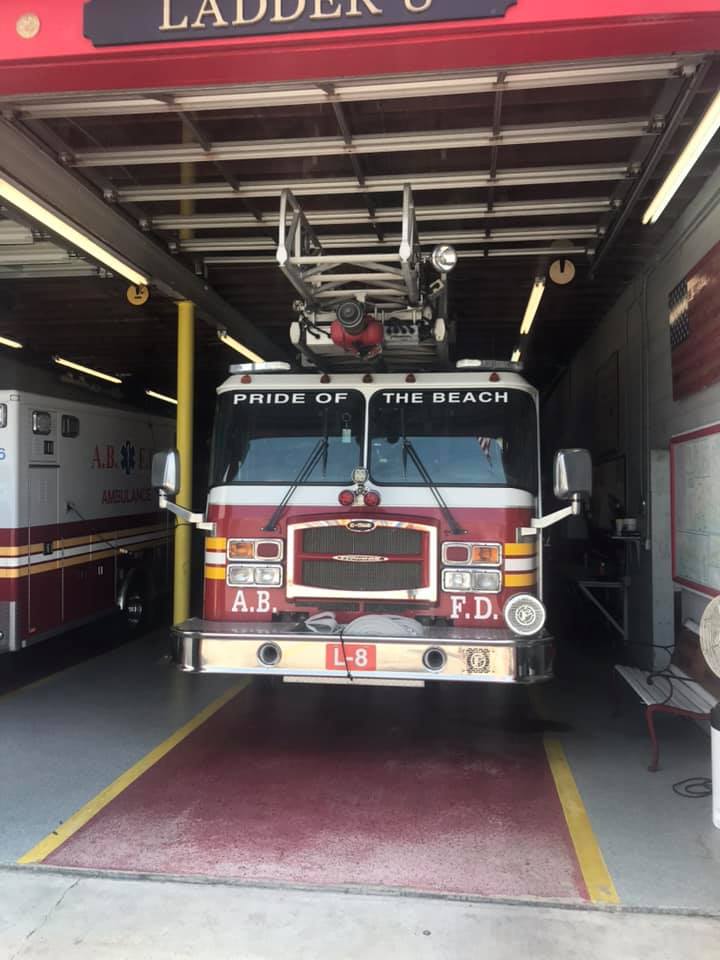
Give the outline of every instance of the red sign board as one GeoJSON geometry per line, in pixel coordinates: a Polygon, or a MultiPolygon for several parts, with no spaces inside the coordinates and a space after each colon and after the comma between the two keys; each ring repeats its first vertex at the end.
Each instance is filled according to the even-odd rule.
{"type": "MultiPolygon", "coordinates": [[[[90,18],[95,2],[114,10],[114,17],[132,18],[138,10],[154,10],[162,26],[165,0],[93,0],[86,9],[86,0],[0,0],[0,96],[75,91],[162,89],[191,86],[283,82],[314,82],[329,78],[497,68],[519,64],[654,55],[672,56],[676,50],[700,52],[715,50],[720,32],[720,0],[515,0],[498,0],[492,5],[480,0],[433,0],[427,11],[442,11],[442,20],[405,11],[404,0],[374,0],[375,8],[407,14],[412,19],[352,25],[337,29],[309,28],[309,17],[277,35],[217,35],[215,5],[223,21],[238,9],[252,11],[259,0],[205,0],[189,0],[186,13],[176,0],[169,6],[170,23],[206,23],[193,31],[202,39],[179,39],[141,34],[128,22],[112,46],[95,46],[85,33],[103,29],[90,18]],[[496,9],[500,15],[478,19],[483,14],[467,14],[472,11],[496,9]],[[465,19],[457,20],[447,9],[464,11],[465,19]],[[198,7],[192,20],[189,8],[198,7]]],[[[352,10],[351,0],[338,0],[335,9],[352,10]]],[[[334,8],[329,0],[318,5],[326,13],[334,8]]],[[[316,0],[306,0],[304,14],[316,5],[316,0]]],[[[424,6],[425,0],[412,0],[416,10],[424,6]]],[[[285,0],[283,9],[288,10],[296,0],[285,0]]],[[[114,42],[110,35],[101,42],[114,42]]]]}

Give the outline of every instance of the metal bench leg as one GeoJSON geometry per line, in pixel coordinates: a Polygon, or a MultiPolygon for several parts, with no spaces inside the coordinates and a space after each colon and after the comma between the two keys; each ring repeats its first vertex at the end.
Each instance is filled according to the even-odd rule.
{"type": "Polygon", "coordinates": [[[654,723],[654,717],[659,705],[655,704],[646,707],[646,719],[648,730],[650,736],[652,748],[652,753],[651,762],[648,768],[650,772],[657,772],[659,765],[659,746],[654,723]]]}

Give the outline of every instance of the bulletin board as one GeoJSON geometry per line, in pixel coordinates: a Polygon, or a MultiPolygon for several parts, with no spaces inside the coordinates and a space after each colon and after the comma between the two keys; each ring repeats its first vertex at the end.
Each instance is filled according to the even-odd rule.
{"type": "Polygon", "coordinates": [[[720,422],[672,437],[670,446],[671,466],[672,551],[673,579],[680,584],[710,597],[720,595],[720,422]]]}

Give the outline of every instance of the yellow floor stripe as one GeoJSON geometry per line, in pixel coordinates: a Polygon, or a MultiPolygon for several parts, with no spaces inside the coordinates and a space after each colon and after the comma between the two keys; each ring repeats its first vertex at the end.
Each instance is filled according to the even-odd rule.
{"type": "Polygon", "coordinates": [[[555,784],[582,874],[591,900],[596,903],[619,904],[619,898],[596,838],[560,741],[545,738],[544,745],[555,784]]]}
{"type": "Polygon", "coordinates": [[[40,863],[45,859],[111,802],[190,734],[203,724],[248,685],[250,681],[247,677],[211,703],[188,722],[151,751],[71,816],[54,831],[42,840],[18,860],[18,864],[40,863]]]}

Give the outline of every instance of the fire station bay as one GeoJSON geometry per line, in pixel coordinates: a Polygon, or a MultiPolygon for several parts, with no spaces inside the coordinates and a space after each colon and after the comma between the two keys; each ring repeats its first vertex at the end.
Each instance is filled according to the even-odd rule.
{"type": "Polygon", "coordinates": [[[0,960],[477,960],[640,960],[718,960],[720,942],[720,0],[0,0],[0,960]]]}

